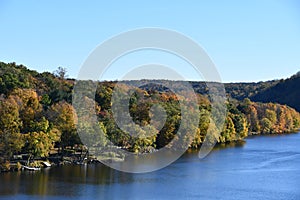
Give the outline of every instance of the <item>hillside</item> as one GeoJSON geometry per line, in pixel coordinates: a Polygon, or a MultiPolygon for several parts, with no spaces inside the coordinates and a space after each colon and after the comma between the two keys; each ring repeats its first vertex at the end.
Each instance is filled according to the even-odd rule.
{"type": "MultiPolygon", "coordinates": [[[[28,89],[35,89],[40,96],[47,95],[51,99],[52,103],[62,101],[60,100],[65,100],[70,103],[71,101],[71,92],[74,84],[74,80],[68,79],[60,79],[58,76],[48,72],[39,73],[33,70],[30,70],[23,65],[17,65],[14,63],[8,63],[0,62],[0,94],[7,94],[11,91],[17,88],[28,89]]],[[[274,102],[287,105],[294,108],[300,112],[300,103],[298,100],[300,97],[300,73],[299,73],[286,80],[274,80],[254,83],[224,83],[227,96],[233,99],[242,100],[248,98],[256,102],[274,102]]],[[[205,95],[207,94],[207,88],[205,82],[200,82],[192,81],[191,83],[195,91],[200,94],[205,95]]],[[[150,85],[142,86],[142,89],[150,89],[167,93],[168,89],[150,85]]],[[[180,85],[180,80],[176,82],[180,85]]]]}
{"type": "MultiPolygon", "coordinates": [[[[235,99],[240,101],[248,97],[251,101],[258,102],[268,103],[270,102],[282,104],[287,105],[294,108],[300,113],[300,73],[298,73],[287,79],[266,81],[265,82],[241,83],[225,83],[225,89],[227,94],[229,98],[235,99]]],[[[196,92],[202,94],[207,94],[207,89],[204,82],[191,82],[196,92]]]]}
{"type": "Polygon", "coordinates": [[[39,73],[33,70],[29,70],[28,68],[23,65],[17,65],[14,63],[8,63],[0,62],[0,94],[8,95],[11,92],[16,89],[34,89],[37,93],[39,95],[49,99],[53,103],[58,102],[64,100],[70,103],[71,101],[71,92],[73,87],[74,81],[72,80],[63,79],[51,73],[47,72],[39,73]]]}
{"type": "MultiPolygon", "coordinates": [[[[229,96],[233,96],[225,102],[227,109],[224,126],[218,131],[214,119],[211,115],[212,109],[206,86],[204,82],[191,82],[197,94],[199,104],[195,107],[190,107],[193,94],[186,91],[182,96],[175,95],[170,89],[154,84],[149,79],[147,84],[137,89],[131,86],[129,81],[123,81],[115,91],[116,82],[98,82],[95,94],[85,93],[80,96],[80,106],[87,105],[92,105],[95,109],[90,112],[76,110],[71,103],[74,80],[66,79],[65,73],[62,68],[52,74],[48,72],[40,73],[28,69],[24,66],[13,63],[6,64],[0,61],[0,164],[1,158],[8,159],[18,153],[29,153],[36,157],[48,157],[53,147],[57,147],[64,153],[66,148],[82,146],[82,142],[78,136],[77,129],[83,130],[90,145],[96,147],[108,144],[108,140],[123,148],[136,153],[148,153],[164,147],[184,148],[184,146],[176,146],[176,142],[171,141],[178,140],[181,133],[177,134],[182,122],[182,113],[181,102],[186,102],[185,108],[189,113],[194,114],[200,111],[199,116],[190,117],[184,121],[189,125],[185,127],[186,133],[183,138],[184,144],[188,144],[190,148],[199,148],[206,137],[209,127],[213,129],[208,138],[209,142],[216,142],[223,143],[240,140],[251,134],[275,134],[292,132],[300,127],[300,114],[291,107],[274,103],[261,103],[253,102],[248,99],[238,100],[248,96],[261,94],[278,89],[279,93],[283,90],[281,84],[288,85],[288,89],[297,91],[298,76],[288,80],[279,82],[275,81],[246,84],[241,83],[225,85],[229,96]],[[126,124],[126,131],[120,129],[114,118],[111,98],[113,94],[122,96],[127,90],[134,91],[130,97],[129,112],[119,112],[121,117],[129,115],[135,123],[126,124]],[[161,128],[151,127],[145,130],[138,127],[150,124],[151,120],[149,111],[158,103],[166,110],[166,121],[161,128]],[[99,141],[91,138],[97,137],[90,131],[99,126],[105,134],[98,137],[99,141]],[[90,120],[89,114],[96,111],[97,123],[93,124],[85,123],[90,120]],[[127,130],[138,131],[138,135],[145,136],[140,138],[131,136],[127,130]],[[193,124],[196,117],[200,117],[199,122],[193,124]],[[76,121],[77,117],[85,119],[76,121]]],[[[86,86],[92,82],[81,80],[77,86],[89,91],[86,86]]],[[[183,81],[170,81],[164,80],[173,86],[181,85],[183,81]]],[[[113,103],[122,107],[124,103],[122,97],[113,103]]]]}
{"type": "Polygon", "coordinates": [[[251,96],[249,96],[251,100],[255,101],[264,102],[274,102],[288,105],[294,108],[298,111],[300,111],[300,100],[299,102],[300,96],[300,73],[297,73],[297,74],[288,79],[284,80],[282,80],[275,85],[272,86],[264,90],[260,91],[256,94],[251,96]]]}
{"type": "Polygon", "coordinates": [[[276,85],[279,81],[280,80],[270,80],[272,81],[260,82],[254,83],[256,82],[248,83],[225,83],[225,88],[226,92],[230,97],[238,100],[242,100],[245,98],[250,98],[255,95],[264,91],[276,85]]]}

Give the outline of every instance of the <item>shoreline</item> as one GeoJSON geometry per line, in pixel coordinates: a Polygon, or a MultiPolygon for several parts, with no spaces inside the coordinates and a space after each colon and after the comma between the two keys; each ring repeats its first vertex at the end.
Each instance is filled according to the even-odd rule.
{"type": "MultiPolygon", "coordinates": [[[[76,151],[74,154],[67,156],[57,156],[50,157],[43,159],[35,159],[28,165],[25,164],[26,160],[22,159],[18,160],[10,160],[6,163],[2,163],[0,167],[0,173],[15,172],[23,171],[27,170],[32,171],[38,171],[45,168],[50,168],[55,166],[72,165],[86,165],[90,164],[103,163],[92,155],[90,155],[83,159],[80,157],[76,156],[76,151]],[[48,162],[50,164],[44,164],[48,162]]],[[[239,140],[221,143],[216,143],[213,149],[213,151],[217,150],[221,150],[227,148],[237,147],[241,147],[246,144],[246,139],[250,138],[249,139],[262,136],[272,137],[273,136],[284,136],[292,134],[299,134],[300,128],[299,130],[287,133],[279,133],[257,134],[253,134],[249,135],[243,139],[239,140]]],[[[196,151],[200,148],[194,149],[196,148],[190,148],[186,150],[186,153],[196,151]]],[[[116,161],[122,162],[122,159],[108,157],[108,159],[116,159],[116,161]]]]}

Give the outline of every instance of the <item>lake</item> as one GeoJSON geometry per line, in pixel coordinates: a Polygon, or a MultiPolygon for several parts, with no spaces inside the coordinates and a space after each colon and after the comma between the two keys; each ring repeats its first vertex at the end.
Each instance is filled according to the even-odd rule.
{"type": "Polygon", "coordinates": [[[26,172],[4,173],[0,174],[0,199],[55,199],[59,200],[72,199],[178,199],[207,199],[212,200],[223,199],[238,200],[242,199],[287,200],[300,200],[300,134],[290,134],[288,135],[260,136],[248,137],[244,145],[232,145],[226,148],[218,147],[205,158],[201,160],[197,157],[197,152],[186,153],[178,160],[166,168],[154,172],[142,174],[133,174],[116,171],[100,164],[96,165],[66,166],[55,167],[36,172],[26,172]]]}

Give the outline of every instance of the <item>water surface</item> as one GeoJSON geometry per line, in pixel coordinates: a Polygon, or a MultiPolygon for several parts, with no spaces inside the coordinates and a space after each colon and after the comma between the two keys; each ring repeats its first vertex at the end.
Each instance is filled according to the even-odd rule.
{"type": "Polygon", "coordinates": [[[155,172],[143,174],[132,174],[119,172],[102,165],[72,166],[55,167],[37,172],[7,173],[0,174],[0,199],[15,199],[19,200],[30,199],[55,199],[59,200],[70,199],[189,199],[208,199],[212,200],[223,199],[238,200],[242,199],[287,200],[300,200],[300,134],[291,134],[278,136],[259,136],[248,138],[244,145],[237,145],[225,148],[217,148],[204,159],[200,160],[197,156],[197,152],[187,153],[174,163],[163,169],[155,172]]]}

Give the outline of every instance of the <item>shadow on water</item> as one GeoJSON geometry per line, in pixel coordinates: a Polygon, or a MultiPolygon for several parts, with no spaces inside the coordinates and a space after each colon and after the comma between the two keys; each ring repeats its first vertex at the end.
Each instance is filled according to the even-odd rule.
{"type": "Polygon", "coordinates": [[[213,150],[216,151],[224,149],[233,148],[241,148],[245,146],[246,142],[247,141],[241,140],[238,141],[226,143],[217,144],[214,148],[213,150]]]}
{"type": "Polygon", "coordinates": [[[120,184],[125,184],[133,181],[133,177],[132,174],[119,172],[108,167],[102,164],[92,164],[90,165],[68,165],[44,169],[40,171],[30,172],[25,171],[23,172],[12,172],[1,174],[1,181],[0,194],[5,196],[6,195],[11,195],[24,194],[28,195],[51,196],[77,196],[81,191],[80,186],[85,185],[112,185],[117,183],[120,184]]]}
{"type": "MultiPolygon", "coordinates": [[[[1,195],[12,195],[17,194],[38,195],[44,196],[48,195],[61,195],[76,196],[80,190],[75,189],[84,184],[109,186],[115,184],[126,184],[135,182],[139,175],[135,174],[120,172],[110,168],[102,164],[92,164],[90,165],[68,165],[49,168],[34,172],[30,172],[26,171],[22,172],[13,172],[2,174],[0,192],[1,195]],[[65,191],[57,188],[62,187],[66,188],[65,191]]],[[[213,151],[218,151],[227,148],[242,148],[246,141],[239,141],[223,144],[218,144],[215,146],[213,151]]],[[[189,150],[181,157],[185,159],[189,158],[198,160],[197,154],[200,150],[189,150]]]]}
{"type": "MultiPolygon", "coordinates": [[[[141,175],[121,172],[110,168],[102,164],[92,164],[90,165],[68,165],[49,168],[34,172],[30,172],[26,171],[22,172],[13,172],[2,174],[0,192],[1,195],[15,195],[20,194],[33,195],[48,196],[46,195],[55,196],[59,195],[62,196],[78,196],[80,192],[79,186],[88,184],[90,185],[107,186],[117,184],[129,184],[135,182],[141,175]],[[60,187],[66,188],[63,190],[58,188],[60,187]]],[[[244,140],[239,142],[223,144],[219,144],[215,146],[214,151],[218,151],[227,148],[237,148],[241,147],[245,144],[244,140]]],[[[200,150],[188,150],[183,156],[184,160],[188,158],[198,160],[198,157],[194,155],[200,150]]]]}
{"type": "MultiPolygon", "coordinates": [[[[246,142],[247,141],[241,140],[238,141],[225,143],[216,144],[213,149],[211,153],[214,153],[212,152],[217,151],[230,148],[241,148],[245,146],[246,142]]],[[[190,154],[197,154],[199,153],[199,149],[188,149],[185,155],[190,154]]]]}

